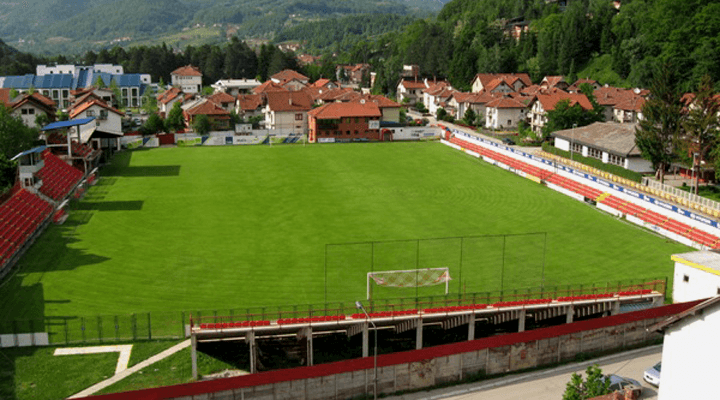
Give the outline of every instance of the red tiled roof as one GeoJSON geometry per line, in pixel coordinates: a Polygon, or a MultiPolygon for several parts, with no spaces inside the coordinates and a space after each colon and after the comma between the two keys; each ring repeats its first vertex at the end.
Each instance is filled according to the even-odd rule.
{"type": "Polygon", "coordinates": [[[363,96],[362,94],[358,92],[351,89],[351,90],[345,92],[340,94],[335,97],[335,101],[342,102],[346,102],[359,100],[364,97],[363,96]]]}
{"type": "Polygon", "coordinates": [[[497,78],[500,78],[504,80],[511,86],[519,79],[525,86],[529,86],[533,84],[528,74],[524,73],[510,74],[494,73],[490,74],[484,73],[480,73],[475,76],[473,81],[479,79],[483,87],[485,87],[492,81],[497,78]]]}
{"type": "Polygon", "coordinates": [[[426,87],[425,83],[422,81],[406,80],[404,80],[400,83],[404,88],[409,89],[425,89],[426,87]]]}
{"type": "Polygon", "coordinates": [[[253,89],[253,93],[257,94],[271,92],[285,92],[289,90],[282,86],[276,83],[271,80],[268,80],[259,86],[253,89]]]}
{"type": "Polygon", "coordinates": [[[171,71],[171,75],[188,76],[202,76],[202,73],[198,68],[191,65],[189,65],[178,68],[172,72],[171,71]]]}
{"type": "Polygon", "coordinates": [[[591,79],[579,79],[567,88],[569,89],[567,90],[579,90],[581,85],[585,83],[587,83],[594,86],[594,85],[598,85],[600,84],[596,81],[591,79]]]}
{"type": "Polygon", "coordinates": [[[32,99],[33,98],[44,104],[49,107],[54,108],[56,107],[56,103],[52,99],[37,92],[36,92],[31,95],[32,99]]]}
{"type": "MultiPolygon", "coordinates": [[[[514,88],[512,85],[513,82],[508,82],[503,78],[496,78],[488,83],[485,87],[484,85],[484,90],[488,91],[492,91],[503,84],[507,85],[510,89],[514,90],[514,88]]],[[[514,79],[515,82],[518,79],[514,79]]]]}
{"type": "Polygon", "coordinates": [[[116,109],[108,105],[103,101],[99,99],[95,98],[85,102],[77,106],[70,112],[69,116],[71,119],[78,115],[82,112],[95,105],[108,110],[121,116],[123,116],[123,113],[116,109]]]}
{"type": "Polygon", "coordinates": [[[236,98],[231,95],[224,92],[220,92],[212,95],[208,97],[208,101],[209,100],[219,105],[223,103],[234,103],[236,98]]]}
{"type": "Polygon", "coordinates": [[[305,111],[312,109],[313,100],[311,98],[305,91],[296,91],[294,92],[286,91],[284,92],[268,92],[263,94],[271,111],[278,112],[305,111]]]}
{"type": "Polygon", "coordinates": [[[302,82],[308,82],[309,78],[293,70],[287,69],[275,74],[271,76],[272,79],[280,82],[289,81],[293,79],[296,79],[302,82]]]}
{"type": "Polygon", "coordinates": [[[353,92],[353,89],[349,88],[336,88],[334,89],[326,90],[319,94],[319,99],[325,102],[335,101],[335,100],[349,92],[353,92]]]}
{"type": "Polygon", "coordinates": [[[640,96],[634,96],[630,97],[627,97],[616,104],[613,108],[628,111],[633,111],[637,112],[641,111],[643,106],[645,103],[645,99],[640,96]]]}
{"type": "Polygon", "coordinates": [[[261,95],[255,94],[240,94],[237,98],[239,105],[241,110],[245,111],[249,111],[256,110],[262,106],[262,100],[261,95]]]}
{"type": "Polygon", "coordinates": [[[526,108],[526,104],[525,104],[518,100],[508,97],[501,97],[503,98],[498,98],[491,101],[486,104],[486,108],[507,109],[522,109],[526,108]]]}
{"type": "Polygon", "coordinates": [[[635,95],[632,90],[616,88],[617,87],[602,87],[597,89],[593,93],[597,103],[604,106],[613,106],[623,101],[627,98],[635,95]]]}
{"type": "Polygon", "coordinates": [[[324,105],[309,112],[308,115],[320,119],[339,119],[345,117],[381,117],[382,114],[377,104],[373,102],[367,102],[329,103],[324,105]]]}
{"type": "Polygon", "coordinates": [[[185,111],[186,114],[191,115],[198,115],[221,116],[229,116],[229,112],[218,106],[211,101],[204,101],[204,102],[196,106],[185,111]]]}
{"type": "Polygon", "coordinates": [[[380,95],[367,95],[363,97],[371,102],[375,103],[381,108],[400,108],[401,106],[400,104],[384,96],[380,95]]]}
{"type": "Polygon", "coordinates": [[[311,86],[314,87],[323,87],[329,83],[331,83],[332,82],[328,79],[322,78],[314,82],[311,86]]]}
{"type": "Polygon", "coordinates": [[[564,78],[563,76],[545,76],[542,83],[546,83],[548,87],[554,87],[565,79],[564,78]]]}
{"type": "Polygon", "coordinates": [[[172,88],[167,90],[159,95],[158,94],[158,99],[161,103],[166,104],[168,103],[183,93],[179,88],[173,87],[172,88]]]}
{"type": "Polygon", "coordinates": [[[547,111],[553,110],[559,101],[567,99],[570,101],[570,106],[573,106],[578,103],[583,109],[588,110],[593,108],[590,102],[584,94],[570,94],[560,91],[559,92],[548,94],[540,94],[536,95],[536,99],[540,102],[544,110],[547,111]]]}

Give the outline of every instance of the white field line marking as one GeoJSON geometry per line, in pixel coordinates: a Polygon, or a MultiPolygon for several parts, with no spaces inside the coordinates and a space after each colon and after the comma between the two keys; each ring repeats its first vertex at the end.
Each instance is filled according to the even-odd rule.
{"type": "Polygon", "coordinates": [[[110,346],[81,347],[75,348],[57,348],[54,353],[55,356],[66,355],[75,355],[94,354],[116,352],[120,353],[116,367],[115,374],[118,374],[127,369],[132,348],[133,345],[114,345],[110,346]]]}
{"type": "Polygon", "coordinates": [[[172,355],[182,350],[191,346],[191,340],[188,339],[180,343],[127,369],[126,370],[92,386],[74,395],[69,397],[69,399],[74,399],[89,396],[107,387],[144,368],[172,355]]]}

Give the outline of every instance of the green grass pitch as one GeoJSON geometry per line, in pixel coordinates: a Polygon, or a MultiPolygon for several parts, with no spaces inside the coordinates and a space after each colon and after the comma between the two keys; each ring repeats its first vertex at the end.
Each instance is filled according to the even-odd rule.
{"type": "MultiPolygon", "coordinates": [[[[264,305],[320,303],[324,301],[324,252],[326,243],[536,232],[548,232],[545,277],[547,284],[589,283],[673,275],[670,254],[688,251],[687,247],[655,236],[542,186],[435,142],[336,145],[171,148],[129,151],[117,154],[112,164],[101,171],[101,181],[89,190],[85,199],[72,205],[71,218],[62,226],[50,226],[21,261],[18,272],[0,287],[0,315],[4,320],[121,314],[167,311],[224,309],[264,305]]],[[[348,301],[364,299],[366,270],[336,272],[334,293],[342,293],[348,301]]],[[[483,271],[464,270],[462,280],[477,289],[496,290],[483,282],[483,271]]],[[[522,287],[522,273],[517,272],[505,281],[522,287]]],[[[450,291],[457,292],[457,281],[450,291]]]]}

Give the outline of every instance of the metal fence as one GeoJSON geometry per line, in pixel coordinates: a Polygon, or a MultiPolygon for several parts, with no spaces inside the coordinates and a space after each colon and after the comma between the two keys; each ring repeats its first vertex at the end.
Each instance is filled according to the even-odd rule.
{"type": "Polygon", "coordinates": [[[720,215],[720,203],[694,194],[672,186],[667,185],[653,179],[645,177],[642,184],[653,190],[661,191],[675,197],[674,201],[680,204],[692,207],[699,210],[716,216],[720,215]],[[706,210],[702,210],[703,206],[706,210]]]}
{"type": "MultiPolygon", "coordinates": [[[[362,302],[369,313],[387,311],[418,310],[422,309],[479,304],[491,304],[500,302],[536,299],[553,299],[559,297],[611,293],[649,289],[666,296],[667,278],[647,278],[591,284],[560,285],[554,286],[516,289],[499,291],[406,298],[391,298],[362,302]]],[[[247,321],[268,321],[278,319],[349,315],[359,313],[354,302],[333,302],[331,303],[239,309],[227,310],[226,314],[219,310],[214,310],[210,313],[196,312],[191,315],[192,323],[217,323],[247,321]]]]}
{"type": "MultiPolygon", "coordinates": [[[[350,315],[358,312],[354,302],[285,305],[275,306],[165,312],[152,312],[121,315],[105,315],[68,317],[62,316],[0,322],[0,334],[14,334],[48,332],[50,345],[59,345],[153,340],[158,339],[180,339],[185,337],[186,326],[191,320],[209,322],[242,321],[264,321],[285,318],[343,315],[350,315]]],[[[496,302],[548,298],[649,289],[665,294],[667,278],[645,278],[601,283],[549,286],[498,291],[403,298],[391,298],[369,301],[364,304],[368,312],[390,311],[476,304],[491,304],[496,302]]]]}

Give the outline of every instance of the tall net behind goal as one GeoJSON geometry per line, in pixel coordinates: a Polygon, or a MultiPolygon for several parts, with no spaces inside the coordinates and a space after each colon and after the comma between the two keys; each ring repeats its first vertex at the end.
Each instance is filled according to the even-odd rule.
{"type": "MultiPolygon", "coordinates": [[[[378,277],[399,276],[407,280],[400,286],[372,283],[372,300],[450,295],[457,296],[466,293],[507,290],[518,288],[540,287],[545,284],[545,262],[547,235],[544,231],[538,233],[508,234],[439,238],[327,244],[325,250],[324,280],[325,284],[324,302],[343,302],[365,298],[368,290],[368,272],[378,277]],[[412,282],[411,273],[385,275],[379,274],[385,272],[426,270],[440,267],[447,268],[452,280],[444,285],[424,285],[425,278],[418,277],[412,282]]],[[[393,277],[385,279],[397,280],[393,277]]]]}
{"type": "Polygon", "coordinates": [[[449,292],[449,283],[451,279],[449,268],[445,267],[439,268],[431,268],[408,270],[399,270],[371,272],[367,272],[367,299],[371,300],[374,286],[394,288],[412,288],[443,285],[446,296],[449,292]]]}

